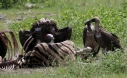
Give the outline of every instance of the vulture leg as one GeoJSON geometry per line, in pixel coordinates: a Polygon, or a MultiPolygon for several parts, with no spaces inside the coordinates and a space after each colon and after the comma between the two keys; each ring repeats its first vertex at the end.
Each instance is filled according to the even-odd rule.
{"type": "Polygon", "coordinates": [[[103,47],[102,52],[104,55],[107,53],[107,49],[105,48],[104,49],[103,47]]]}
{"type": "Polygon", "coordinates": [[[95,47],[93,53],[92,54],[94,58],[98,53],[100,49],[100,46],[99,45],[95,47]]]}

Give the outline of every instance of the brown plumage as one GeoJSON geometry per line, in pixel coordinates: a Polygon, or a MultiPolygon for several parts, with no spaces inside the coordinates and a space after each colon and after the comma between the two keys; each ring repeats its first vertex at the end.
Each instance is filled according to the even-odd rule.
{"type": "Polygon", "coordinates": [[[86,21],[85,24],[86,25],[88,25],[84,28],[83,33],[83,39],[84,47],[91,47],[92,49],[91,54],[92,52],[92,54],[94,58],[99,51],[100,47],[99,45],[95,40],[94,36],[95,30],[92,24],[92,27],[90,23],[86,21]],[[91,26],[91,27],[90,28],[90,26],[91,26]]]}
{"type": "Polygon", "coordinates": [[[113,51],[117,48],[121,49],[121,45],[119,40],[117,36],[115,34],[105,31],[103,27],[99,25],[100,23],[100,19],[97,17],[95,17],[86,22],[88,23],[95,22],[94,28],[95,26],[95,32],[94,36],[96,41],[100,46],[101,47],[103,48],[103,52],[111,50],[112,51],[113,51]]]}
{"type": "MultiPolygon", "coordinates": [[[[3,40],[2,39],[1,37],[0,40],[0,55],[3,59],[4,58],[7,52],[7,47],[3,40]]],[[[0,36],[3,37],[4,40],[6,38],[4,36],[0,36]]],[[[1,35],[1,34],[0,33],[0,35],[1,35]]]]}

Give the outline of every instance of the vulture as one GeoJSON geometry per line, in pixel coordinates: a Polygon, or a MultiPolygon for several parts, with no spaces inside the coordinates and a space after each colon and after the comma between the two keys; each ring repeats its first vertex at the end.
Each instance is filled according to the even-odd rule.
{"type": "Polygon", "coordinates": [[[62,28],[61,29],[57,27],[57,23],[55,21],[43,18],[40,19],[40,20],[32,24],[32,28],[31,26],[30,30],[20,30],[19,33],[19,39],[21,44],[23,48],[26,53],[34,48],[35,45],[36,47],[36,44],[43,42],[48,42],[45,38],[46,34],[52,34],[54,37],[54,43],[56,43],[61,42],[66,40],[70,40],[72,32],[72,28],[73,27],[69,26],[62,28]]]}
{"type": "Polygon", "coordinates": [[[4,58],[7,52],[7,47],[3,40],[2,39],[1,37],[0,40],[0,54],[1,58],[4,58]]]}
{"type": "Polygon", "coordinates": [[[98,53],[100,49],[100,46],[99,45],[95,40],[94,36],[95,30],[93,26],[94,25],[92,25],[88,22],[86,20],[85,24],[86,26],[83,31],[83,41],[84,47],[91,47],[92,48],[91,52],[93,57],[95,57],[98,53]]]}
{"type": "Polygon", "coordinates": [[[101,25],[100,27],[100,21],[99,17],[93,17],[93,18],[86,22],[86,24],[91,24],[89,23],[94,22],[95,23],[94,28],[95,30],[94,37],[96,41],[103,50],[104,55],[106,52],[107,51],[114,51],[116,48],[121,49],[122,49],[121,46],[119,38],[114,34],[106,31],[104,29],[101,25]]]}

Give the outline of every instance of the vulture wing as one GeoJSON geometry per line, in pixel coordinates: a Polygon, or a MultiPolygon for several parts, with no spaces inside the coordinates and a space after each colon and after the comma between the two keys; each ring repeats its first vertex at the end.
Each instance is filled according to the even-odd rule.
{"type": "Polygon", "coordinates": [[[87,35],[87,28],[85,27],[83,31],[83,42],[85,48],[86,37],[87,35]]]}
{"type": "Polygon", "coordinates": [[[111,33],[114,39],[113,38],[114,42],[113,40],[114,47],[121,48],[121,45],[119,39],[115,34],[111,33]]]}
{"type": "Polygon", "coordinates": [[[105,45],[107,45],[107,47],[110,47],[112,44],[112,49],[113,47],[120,48],[121,48],[120,42],[118,38],[115,34],[104,31],[102,31],[101,34],[102,39],[105,45]]]}

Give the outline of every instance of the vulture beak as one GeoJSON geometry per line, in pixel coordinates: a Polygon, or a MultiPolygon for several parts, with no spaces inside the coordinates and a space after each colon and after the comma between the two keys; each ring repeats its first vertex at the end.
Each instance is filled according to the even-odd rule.
{"type": "Polygon", "coordinates": [[[86,25],[90,25],[91,22],[98,22],[99,24],[100,20],[99,17],[95,17],[91,19],[86,21],[85,24],[86,25]]]}
{"type": "Polygon", "coordinates": [[[86,21],[85,24],[86,25],[90,25],[91,22],[96,22],[96,19],[98,18],[95,17],[91,19],[86,21]]]}
{"type": "Polygon", "coordinates": [[[94,18],[93,18],[89,21],[94,22],[97,20],[94,18]]]}
{"type": "Polygon", "coordinates": [[[86,24],[88,28],[88,31],[92,31],[91,26],[91,20],[89,20],[85,22],[85,26],[86,24]]]}
{"type": "Polygon", "coordinates": [[[85,25],[90,25],[91,21],[89,20],[88,19],[85,23],[85,25]]]}

